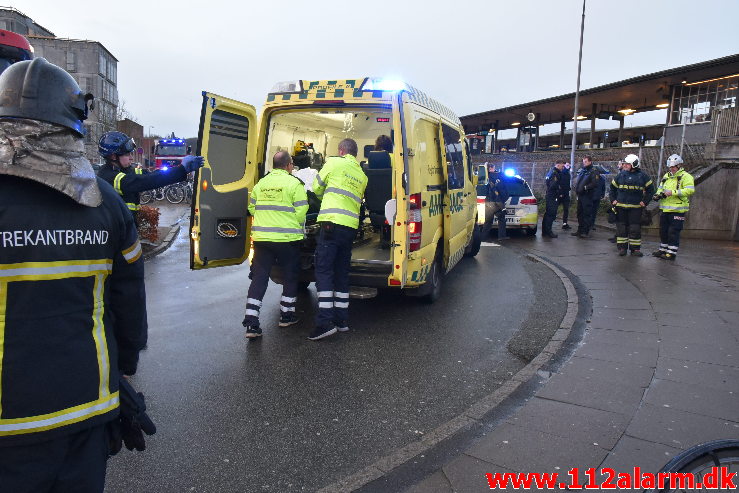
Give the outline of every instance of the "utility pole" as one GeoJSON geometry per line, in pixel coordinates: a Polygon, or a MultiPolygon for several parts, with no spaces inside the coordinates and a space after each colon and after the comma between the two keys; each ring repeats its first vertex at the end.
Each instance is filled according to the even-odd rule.
{"type": "Polygon", "coordinates": [[[571,153],[571,157],[570,161],[572,170],[571,175],[571,184],[574,180],[575,174],[575,152],[577,140],[577,127],[579,108],[579,96],[581,72],[582,52],[584,32],[585,12],[586,0],[583,0],[581,27],[579,49],[577,77],[577,82],[575,95],[574,114],[573,119],[574,123],[572,139],[571,153]]]}

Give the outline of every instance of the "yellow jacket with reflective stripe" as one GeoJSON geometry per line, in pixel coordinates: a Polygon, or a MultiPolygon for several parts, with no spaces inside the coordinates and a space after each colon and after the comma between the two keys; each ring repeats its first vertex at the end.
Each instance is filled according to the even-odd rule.
{"type": "Polygon", "coordinates": [[[666,173],[661,181],[657,191],[658,194],[666,190],[670,190],[672,195],[660,200],[659,205],[660,210],[667,212],[674,212],[683,213],[689,211],[689,205],[690,197],[695,191],[694,179],[690,174],[683,169],[679,169],[676,174],[666,173]]]}
{"type": "Polygon", "coordinates": [[[146,342],[146,307],[143,258],[132,216],[117,193],[102,178],[97,179],[103,201],[98,207],[83,206],[53,189],[32,181],[0,174],[0,345],[0,447],[37,442],[105,423],[118,415],[119,400],[118,385],[119,373],[132,374],[136,372],[139,351],[146,342]]]}
{"type": "Polygon", "coordinates": [[[329,222],[357,229],[359,225],[359,212],[368,179],[354,156],[347,154],[347,155],[330,157],[326,162],[313,183],[313,190],[318,197],[322,199],[321,206],[317,220],[321,222],[329,222]]]}
{"type": "Polygon", "coordinates": [[[253,241],[289,242],[304,239],[304,224],[308,208],[307,194],[303,183],[283,169],[275,169],[257,183],[252,191],[248,208],[250,213],[253,217],[251,232],[253,241]]]}

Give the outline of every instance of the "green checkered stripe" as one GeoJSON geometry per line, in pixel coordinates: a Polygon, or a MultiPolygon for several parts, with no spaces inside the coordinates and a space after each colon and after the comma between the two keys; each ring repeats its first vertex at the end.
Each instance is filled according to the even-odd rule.
{"type": "Polygon", "coordinates": [[[430,97],[425,93],[407,84],[408,89],[407,93],[409,101],[413,102],[444,116],[451,121],[461,126],[461,122],[459,118],[452,110],[430,97]]]}
{"type": "Polygon", "coordinates": [[[280,101],[297,101],[309,99],[341,99],[345,98],[358,99],[365,99],[369,100],[386,98],[385,91],[363,91],[359,89],[364,79],[349,80],[309,81],[303,81],[309,84],[307,89],[299,93],[292,93],[278,94],[272,93],[268,95],[267,102],[280,101]]]}

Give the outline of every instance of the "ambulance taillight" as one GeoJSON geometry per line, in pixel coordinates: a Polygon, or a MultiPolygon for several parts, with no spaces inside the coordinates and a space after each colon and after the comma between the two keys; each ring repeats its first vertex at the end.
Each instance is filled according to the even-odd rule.
{"type": "Polygon", "coordinates": [[[421,245],[422,231],[421,193],[410,195],[410,210],[408,222],[409,240],[409,251],[411,252],[419,250],[421,245]]]}

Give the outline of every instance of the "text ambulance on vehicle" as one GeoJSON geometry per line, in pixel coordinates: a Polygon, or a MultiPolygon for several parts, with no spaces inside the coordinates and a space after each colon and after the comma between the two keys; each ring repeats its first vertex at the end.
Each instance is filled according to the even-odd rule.
{"type": "MultiPolygon", "coordinates": [[[[320,81],[303,80],[277,84],[269,94],[259,121],[253,106],[204,92],[199,135],[200,148],[197,153],[205,157],[205,165],[198,174],[191,218],[191,269],[199,269],[238,264],[247,259],[249,252],[250,223],[247,219],[248,197],[257,180],[270,171],[272,156],[281,149],[293,153],[297,141],[311,142],[314,155],[310,162],[314,171],[319,170],[327,156],[335,155],[340,140],[352,137],[358,144],[360,161],[369,179],[364,199],[364,213],[353,248],[350,279],[352,286],[376,288],[397,288],[432,301],[440,296],[441,276],[452,269],[463,257],[476,255],[480,247],[480,235],[476,223],[476,176],[459,118],[447,108],[420,91],[402,82],[368,78],[346,80],[320,81]],[[393,144],[392,152],[374,151],[375,140],[381,135],[389,136],[393,144]]],[[[313,248],[318,227],[315,221],[317,210],[310,210],[306,224],[307,233],[301,265],[301,282],[313,281],[313,248]]]]}

